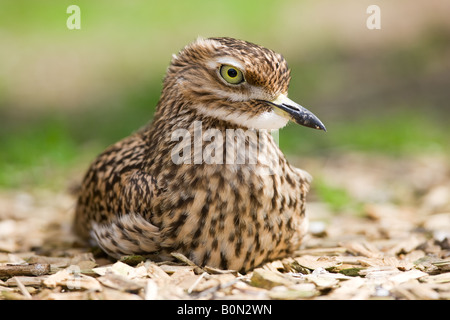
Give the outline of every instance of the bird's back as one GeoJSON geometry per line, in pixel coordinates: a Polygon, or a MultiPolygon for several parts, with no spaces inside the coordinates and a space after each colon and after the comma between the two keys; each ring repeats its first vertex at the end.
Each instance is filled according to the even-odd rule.
{"type": "Polygon", "coordinates": [[[146,212],[146,205],[150,200],[152,192],[132,192],[133,186],[138,190],[146,187],[144,183],[138,179],[136,179],[137,173],[141,171],[148,148],[147,143],[139,132],[114,144],[101,153],[91,165],[85,175],[78,198],[76,207],[74,228],[76,233],[84,239],[89,239],[93,223],[102,224],[108,223],[118,215],[128,212],[135,212],[139,211],[144,215],[146,212]],[[139,193],[143,196],[138,198],[139,193]]]}

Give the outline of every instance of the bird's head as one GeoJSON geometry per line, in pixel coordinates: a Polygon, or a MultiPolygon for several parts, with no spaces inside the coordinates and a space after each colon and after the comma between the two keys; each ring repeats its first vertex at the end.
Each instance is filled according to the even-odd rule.
{"type": "Polygon", "coordinates": [[[178,55],[174,55],[166,77],[164,90],[167,95],[185,102],[186,106],[205,116],[212,117],[244,127],[254,129],[278,129],[285,126],[289,120],[308,127],[325,130],[325,127],[315,115],[305,108],[291,100],[287,96],[290,78],[290,71],[283,56],[271,50],[255,44],[231,38],[212,38],[206,39],[200,38],[185,47],[178,55]]]}

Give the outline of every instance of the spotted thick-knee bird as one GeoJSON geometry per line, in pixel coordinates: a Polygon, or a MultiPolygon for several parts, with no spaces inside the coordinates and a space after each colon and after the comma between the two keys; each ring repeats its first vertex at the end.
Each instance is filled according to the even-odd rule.
{"type": "Polygon", "coordinates": [[[164,80],[162,92],[153,120],[142,129],[106,149],[93,163],[85,176],[77,203],[74,228],[78,235],[96,245],[112,257],[134,254],[148,254],[165,260],[172,252],[180,252],[200,266],[247,271],[265,262],[289,255],[298,248],[307,230],[307,219],[305,215],[305,197],[308,191],[311,178],[308,173],[289,165],[270,132],[284,127],[289,120],[308,127],[325,130],[324,126],[315,115],[287,97],[290,71],[282,55],[256,44],[231,38],[199,38],[174,55],[164,80]]]}

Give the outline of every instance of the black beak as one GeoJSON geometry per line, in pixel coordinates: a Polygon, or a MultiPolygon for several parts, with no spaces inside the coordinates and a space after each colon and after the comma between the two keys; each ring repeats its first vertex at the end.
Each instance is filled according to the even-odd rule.
{"type": "Polygon", "coordinates": [[[278,109],[277,111],[280,110],[283,116],[288,116],[292,120],[298,124],[308,127],[320,130],[326,131],[325,127],[318,117],[313,114],[312,112],[300,105],[291,100],[284,95],[280,95],[278,98],[272,101],[266,101],[278,109]]]}

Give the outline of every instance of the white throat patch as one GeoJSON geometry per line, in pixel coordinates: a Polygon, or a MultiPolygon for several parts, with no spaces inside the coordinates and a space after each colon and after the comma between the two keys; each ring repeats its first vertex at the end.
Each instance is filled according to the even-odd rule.
{"type": "Polygon", "coordinates": [[[289,119],[277,114],[272,110],[261,114],[256,116],[241,115],[225,111],[226,110],[220,109],[212,110],[202,105],[196,105],[195,107],[198,112],[206,116],[225,121],[245,127],[251,129],[258,129],[275,130],[279,129],[283,127],[288,123],[289,119]]]}

